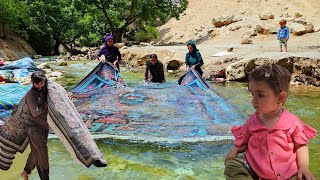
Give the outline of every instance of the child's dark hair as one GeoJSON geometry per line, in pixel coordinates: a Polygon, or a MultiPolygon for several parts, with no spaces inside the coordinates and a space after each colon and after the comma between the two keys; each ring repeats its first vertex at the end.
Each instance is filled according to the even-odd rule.
{"type": "Polygon", "coordinates": [[[34,72],[31,76],[31,81],[34,83],[46,82],[47,79],[43,71],[38,71],[34,72]]]}
{"type": "Polygon", "coordinates": [[[280,92],[285,92],[288,94],[290,82],[291,80],[291,73],[285,68],[281,66],[274,64],[265,64],[255,69],[249,73],[249,81],[263,81],[267,83],[274,92],[276,96],[280,94],[280,92]]]}
{"type": "Polygon", "coordinates": [[[284,19],[283,19],[279,21],[279,23],[283,23],[286,24],[288,22],[284,19]]]}
{"type": "Polygon", "coordinates": [[[150,57],[151,58],[159,59],[158,58],[156,54],[151,54],[150,57]]]}

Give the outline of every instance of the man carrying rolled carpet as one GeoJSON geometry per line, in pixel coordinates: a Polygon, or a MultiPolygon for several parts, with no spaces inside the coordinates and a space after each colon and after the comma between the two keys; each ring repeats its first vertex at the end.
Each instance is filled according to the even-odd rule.
{"type": "Polygon", "coordinates": [[[45,180],[49,179],[49,167],[48,156],[47,141],[49,129],[49,126],[47,122],[48,107],[47,98],[47,79],[44,73],[40,71],[35,71],[31,76],[32,87],[27,93],[25,97],[26,102],[26,106],[23,108],[27,108],[27,115],[25,123],[25,128],[26,132],[29,142],[31,151],[27,160],[24,170],[20,175],[26,180],[33,169],[36,167],[41,180],[45,180]]]}

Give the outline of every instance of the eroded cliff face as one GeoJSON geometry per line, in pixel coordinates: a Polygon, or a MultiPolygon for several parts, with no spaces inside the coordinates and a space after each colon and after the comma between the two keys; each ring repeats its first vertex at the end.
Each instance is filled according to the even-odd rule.
{"type": "Polygon", "coordinates": [[[20,38],[16,36],[7,36],[6,38],[2,37],[0,37],[0,59],[2,59],[5,61],[10,61],[20,59],[27,56],[34,57],[37,55],[33,48],[27,42],[20,38]]]}

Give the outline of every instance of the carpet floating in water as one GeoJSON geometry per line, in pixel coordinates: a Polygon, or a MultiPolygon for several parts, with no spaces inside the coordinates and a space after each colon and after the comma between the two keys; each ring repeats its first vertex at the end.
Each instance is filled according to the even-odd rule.
{"type": "MultiPolygon", "coordinates": [[[[202,79],[196,71],[192,69],[182,76],[177,83],[153,84],[132,88],[125,86],[117,86],[118,81],[114,79],[108,79],[108,77],[121,77],[118,71],[112,70],[112,66],[100,63],[89,75],[71,90],[75,93],[75,105],[77,109],[89,128],[89,131],[95,134],[99,134],[103,137],[110,137],[120,139],[124,139],[148,141],[185,142],[209,141],[233,138],[230,130],[232,125],[240,124],[244,122],[245,118],[237,109],[231,105],[224,99],[211,90],[207,83],[202,79]]],[[[120,84],[125,84],[121,78],[120,84]]]]}

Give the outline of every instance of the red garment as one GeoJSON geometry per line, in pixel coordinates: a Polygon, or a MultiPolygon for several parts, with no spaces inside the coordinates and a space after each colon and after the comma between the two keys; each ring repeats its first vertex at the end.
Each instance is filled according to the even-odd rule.
{"type": "Polygon", "coordinates": [[[231,128],[235,138],[235,145],[239,147],[248,143],[248,148],[245,153],[247,160],[249,164],[259,177],[266,179],[288,179],[298,172],[296,152],[294,144],[296,143],[302,145],[307,144],[310,139],[316,136],[316,130],[304,124],[298,117],[284,109],[280,118],[272,128],[266,128],[258,117],[258,112],[254,113],[246,122],[244,125],[231,128]]]}
{"type": "Polygon", "coordinates": [[[4,66],[5,65],[4,60],[3,62],[0,58],[0,66],[4,66]]]}

